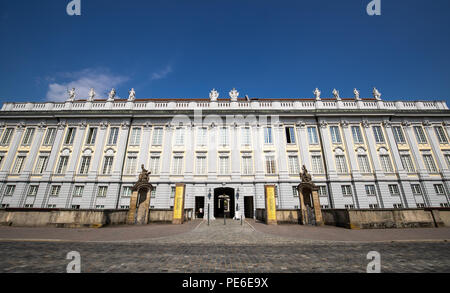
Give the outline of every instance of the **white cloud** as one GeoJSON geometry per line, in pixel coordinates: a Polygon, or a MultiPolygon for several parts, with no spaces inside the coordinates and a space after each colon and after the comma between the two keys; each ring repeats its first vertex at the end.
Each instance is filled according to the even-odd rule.
{"type": "Polygon", "coordinates": [[[151,80],[157,80],[165,78],[169,74],[172,72],[172,66],[169,64],[163,69],[157,72],[154,72],[151,77],[151,80]]]}
{"type": "Polygon", "coordinates": [[[68,98],[67,90],[74,88],[76,89],[76,99],[80,99],[87,98],[90,88],[94,88],[96,92],[96,98],[105,98],[110,90],[118,86],[128,80],[128,77],[112,74],[108,70],[100,69],[85,69],[78,72],[67,72],[59,75],[64,81],[50,83],[46,96],[46,99],[50,101],[64,101],[68,98]]]}

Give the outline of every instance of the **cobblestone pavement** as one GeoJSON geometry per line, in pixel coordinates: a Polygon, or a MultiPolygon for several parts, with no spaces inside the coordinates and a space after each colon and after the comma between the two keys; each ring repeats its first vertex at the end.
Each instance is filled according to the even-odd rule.
{"type": "Polygon", "coordinates": [[[19,241],[10,241],[0,240],[0,272],[59,272],[64,273],[70,260],[66,260],[67,252],[78,251],[81,256],[81,268],[82,272],[219,272],[359,272],[364,273],[369,262],[366,258],[368,251],[378,251],[381,255],[381,272],[450,272],[450,244],[444,240],[436,241],[364,242],[349,242],[304,240],[265,233],[256,230],[248,224],[241,225],[238,221],[228,220],[225,226],[221,220],[211,221],[210,227],[204,221],[194,229],[182,234],[131,241],[109,242],[19,241]]]}

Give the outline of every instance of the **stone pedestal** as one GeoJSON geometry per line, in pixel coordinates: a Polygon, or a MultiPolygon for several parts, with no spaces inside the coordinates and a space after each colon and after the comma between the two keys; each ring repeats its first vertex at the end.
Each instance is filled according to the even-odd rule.
{"type": "Polygon", "coordinates": [[[275,186],[273,185],[265,185],[265,207],[266,207],[265,211],[266,215],[265,216],[266,224],[271,225],[277,225],[276,207],[275,192],[275,186]]]}
{"type": "Polygon", "coordinates": [[[133,191],[130,200],[130,207],[127,218],[127,224],[148,224],[149,220],[149,211],[151,195],[152,185],[150,184],[142,184],[137,186],[133,187],[133,191]]]}
{"type": "Polygon", "coordinates": [[[321,211],[318,191],[318,187],[311,183],[303,183],[297,186],[299,196],[301,213],[301,221],[303,225],[314,224],[318,226],[324,225],[323,219],[321,211]]]}
{"type": "Polygon", "coordinates": [[[172,224],[182,224],[184,220],[184,213],[185,193],[185,184],[179,183],[180,184],[176,184],[175,194],[173,212],[173,217],[172,224]]]}

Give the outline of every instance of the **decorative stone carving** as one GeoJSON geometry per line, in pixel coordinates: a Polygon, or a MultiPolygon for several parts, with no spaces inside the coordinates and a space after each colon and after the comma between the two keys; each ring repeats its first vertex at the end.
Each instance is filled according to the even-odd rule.
{"type": "Polygon", "coordinates": [[[133,87],[129,92],[129,94],[128,101],[130,102],[134,102],[136,98],[136,93],[133,87]]]}
{"type": "Polygon", "coordinates": [[[66,127],[66,123],[64,122],[58,122],[57,125],[58,129],[64,129],[66,127]]]}
{"type": "Polygon", "coordinates": [[[370,124],[368,120],[363,120],[362,122],[362,126],[365,128],[369,128],[370,126],[370,124]]]}
{"type": "Polygon", "coordinates": [[[303,122],[297,122],[296,125],[298,128],[305,128],[306,127],[306,123],[302,121],[303,122]]]}
{"type": "Polygon", "coordinates": [[[26,126],[27,125],[23,122],[19,122],[17,125],[17,128],[20,129],[24,129],[26,126]]]}
{"type": "Polygon", "coordinates": [[[320,123],[320,127],[323,128],[327,128],[328,124],[326,121],[322,120],[320,123]]]}
{"type": "Polygon", "coordinates": [[[373,91],[373,95],[376,100],[381,100],[381,94],[374,86],[373,91]]]}
{"type": "Polygon", "coordinates": [[[76,94],[75,89],[75,88],[70,89],[72,90],[68,90],[68,100],[66,101],[70,102],[73,102],[75,99],[76,94]]]}
{"type": "Polygon", "coordinates": [[[211,122],[211,124],[209,126],[210,129],[212,129],[216,127],[216,126],[215,122],[211,122]]]}
{"type": "Polygon", "coordinates": [[[144,128],[148,129],[152,127],[152,124],[151,123],[147,121],[147,123],[146,121],[143,125],[144,128]]]}
{"type": "Polygon", "coordinates": [[[79,121],[78,125],[80,128],[81,129],[85,129],[87,127],[87,123],[84,121],[80,122],[79,121]]]}
{"type": "Polygon", "coordinates": [[[355,88],[353,92],[354,92],[354,96],[355,100],[359,101],[360,100],[361,100],[360,96],[360,92],[355,88]]]}
{"type": "Polygon", "coordinates": [[[332,93],[333,95],[336,100],[340,101],[341,99],[339,95],[339,91],[338,91],[335,89],[334,88],[332,93]]]}
{"type": "Polygon", "coordinates": [[[442,124],[444,127],[449,126],[449,123],[445,121],[443,122],[442,123],[442,124]]]}
{"type": "Polygon", "coordinates": [[[108,122],[107,121],[104,121],[100,122],[100,125],[101,129],[106,129],[108,126],[108,122]]]}
{"type": "Polygon", "coordinates": [[[113,102],[116,96],[116,91],[114,88],[110,91],[107,101],[109,102],[113,102]]]}
{"type": "Polygon", "coordinates": [[[236,101],[238,100],[239,93],[234,87],[229,93],[229,95],[231,99],[231,101],[235,102],[236,101]]]}
{"type": "Polygon", "coordinates": [[[4,128],[6,125],[6,123],[4,122],[0,122],[0,128],[4,128]]]}
{"type": "Polygon", "coordinates": [[[345,120],[341,121],[340,123],[343,128],[347,128],[349,126],[349,122],[345,120]]]}
{"type": "Polygon", "coordinates": [[[408,121],[404,121],[400,124],[402,124],[402,126],[406,127],[410,127],[411,125],[412,124],[408,121]]]}
{"type": "Polygon", "coordinates": [[[87,101],[89,102],[93,102],[96,95],[96,93],[94,89],[95,88],[91,88],[89,92],[89,97],[87,101]]]}
{"type": "Polygon", "coordinates": [[[218,97],[219,97],[219,93],[214,89],[212,90],[211,91],[209,95],[210,101],[213,102],[217,101],[218,97]]]}
{"type": "Polygon", "coordinates": [[[43,121],[39,123],[38,126],[39,129],[43,129],[47,127],[47,124],[43,121]]]}
{"type": "Polygon", "coordinates": [[[384,120],[383,123],[384,127],[389,128],[393,125],[392,124],[391,121],[387,120],[384,120]]]}
{"type": "Polygon", "coordinates": [[[425,120],[423,123],[424,127],[431,127],[432,125],[430,121],[429,120],[425,120]]]}
{"type": "Polygon", "coordinates": [[[321,91],[317,88],[316,88],[313,93],[314,93],[315,98],[317,101],[321,100],[320,95],[321,97],[321,91]]]}
{"type": "Polygon", "coordinates": [[[121,128],[124,130],[128,129],[130,125],[131,124],[127,121],[125,121],[121,123],[121,128]]]}

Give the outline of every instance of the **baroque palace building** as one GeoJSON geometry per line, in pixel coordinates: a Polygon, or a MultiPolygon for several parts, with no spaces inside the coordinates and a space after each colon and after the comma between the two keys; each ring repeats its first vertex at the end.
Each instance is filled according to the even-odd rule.
{"type": "Polygon", "coordinates": [[[239,98],[239,93],[233,89],[227,98],[218,98],[219,92],[212,90],[208,99],[136,99],[134,90],[130,91],[129,99],[117,99],[114,88],[107,99],[95,99],[95,93],[92,89],[87,99],[75,99],[75,91],[71,89],[67,102],[27,103],[5,103],[0,111],[0,204],[2,208],[118,209],[129,209],[131,190],[143,165],[151,172],[150,182],[153,186],[150,205],[153,209],[172,209],[176,183],[186,183],[186,196],[185,207],[195,209],[196,215],[201,217],[210,205],[212,218],[224,216],[219,197],[225,194],[231,197],[230,209],[231,217],[253,217],[256,208],[265,208],[264,185],[275,184],[277,209],[294,209],[299,207],[297,188],[301,166],[305,165],[319,189],[321,208],[354,209],[449,207],[450,153],[450,112],[444,101],[386,101],[381,99],[381,94],[374,88],[373,98],[361,98],[356,88],[354,98],[341,98],[338,91],[333,91],[333,98],[321,98],[317,88],[312,99],[283,99],[239,98]]]}

